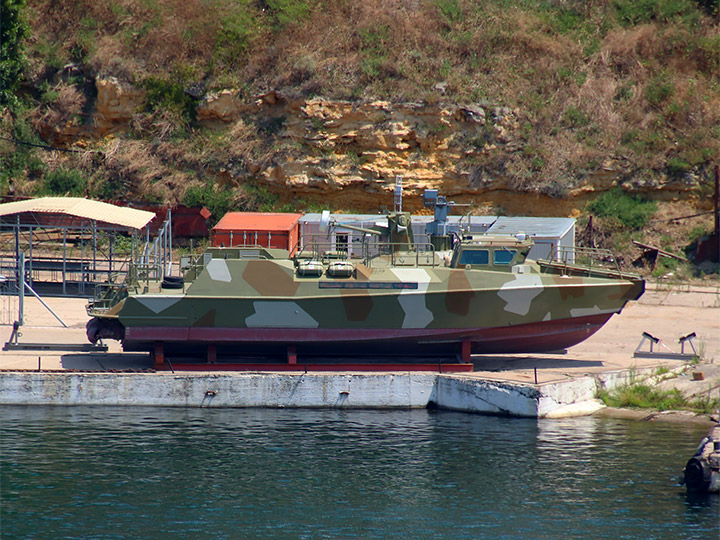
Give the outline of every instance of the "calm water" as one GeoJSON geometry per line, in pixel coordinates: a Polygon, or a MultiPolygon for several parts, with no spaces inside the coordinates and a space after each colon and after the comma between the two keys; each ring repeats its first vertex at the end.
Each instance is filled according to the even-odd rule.
{"type": "Polygon", "coordinates": [[[587,418],[553,421],[522,420],[433,411],[353,411],[39,407],[0,407],[1,539],[205,539],[303,538],[562,539],[719,539],[720,500],[717,495],[691,500],[677,484],[678,475],[707,428],[587,418]]]}

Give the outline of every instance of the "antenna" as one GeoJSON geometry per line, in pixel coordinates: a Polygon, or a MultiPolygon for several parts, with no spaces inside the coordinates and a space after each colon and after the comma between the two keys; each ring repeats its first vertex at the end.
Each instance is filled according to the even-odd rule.
{"type": "Polygon", "coordinates": [[[395,213],[402,212],[402,176],[395,176],[394,209],[395,213]]]}

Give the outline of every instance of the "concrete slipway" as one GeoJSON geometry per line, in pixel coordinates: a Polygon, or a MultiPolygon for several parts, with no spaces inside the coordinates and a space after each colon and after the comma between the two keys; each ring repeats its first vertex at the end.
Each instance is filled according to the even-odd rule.
{"type": "MultiPolygon", "coordinates": [[[[203,407],[331,407],[354,408],[423,408],[429,406],[461,411],[531,417],[556,417],[591,414],[603,406],[596,398],[598,392],[656,372],[660,365],[678,371],[687,367],[681,360],[632,358],[644,330],[664,341],[654,349],[680,351],[677,338],[695,331],[695,342],[710,373],[716,373],[720,360],[720,288],[654,286],[587,341],[570,349],[566,354],[483,356],[474,357],[475,372],[452,374],[421,372],[331,373],[297,372],[153,372],[148,356],[122,352],[118,344],[110,341],[108,353],[63,353],[55,351],[0,351],[0,404],[105,405],[133,405],[203,407]]],[[[69,327],[64,329],[33,297],[27,300],[21,342],[63,343],[85,343],[85,300],[47,297],[46,302],[69,327]]],[[[10,337],[11,326],[1,326],[0,338],[4,344],[10,337]]],[[[696,383],[711,388],[719,383],[712,377],[696,383]]]]}

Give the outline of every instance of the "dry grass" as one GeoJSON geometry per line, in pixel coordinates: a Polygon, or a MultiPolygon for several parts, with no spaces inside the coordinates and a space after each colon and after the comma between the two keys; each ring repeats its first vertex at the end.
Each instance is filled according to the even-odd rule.
{"type": "MultiPolygon", "coordinates": [[[[79,84],[61,83],[61,68],[70,61],[79,65],[84,77],[113,76],[138,85],[151,76],[185,87],[194,83],[205,89],[234,87],[247,99],[272,89],[301,97],[317,95],[338,99],[478,103],[507,106],[520,110],[518,152],[475,156],[477,163],[459,164],[474,171],[472,183],[479,185],[502,177],[516,190],[560,196],[606,165],[626,170],[630,181],[690,173],[701,177],[720,153],[720,94],[716,77],[720,66],[720,39],[717,25],[708,17],[698,17],[699,23],[655,20],[634,26],[620,25],[611,1],[565,2],[438,0],[306,0],[288,4],[304,8],[288,20],[270,6],[248,0],[119,0],[111,3],[86,0],[29,0],[32,27],[30,83],[59,89],[56,100],[36,106],[32,122],[42,133],[75,120],[84,107],[79,84]]],[[[190,120],[169,107],[136,114],[133,124],[135,140],[117,141],[99,149],[102,157],[91,174],[98,189],[108,182],[140,198],[146,189],[155,199],[182,200],[186,186],[209,179],[237,189],[271,164],[311,150],[291,146],[258,121],[239,122],[219,133],[196,131],[190,120]]],[[[77,165],[90,172],[87,160],[77,165]]]]}

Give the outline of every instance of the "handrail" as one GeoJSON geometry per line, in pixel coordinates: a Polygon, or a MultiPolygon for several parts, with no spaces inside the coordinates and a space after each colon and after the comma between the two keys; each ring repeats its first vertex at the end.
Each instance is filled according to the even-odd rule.
{"type": "Polygon", "coordinates": [[[545,264],[558,269],[564,273],[569,273],[575,270],[579,270],[586,271],[590,276],[594,272],[605,274],[609,272],[619,275],[624,274],[620,267],[617,259],[610,250],[602,248],[594,248],[562,246],[556,248],[555,258],[544,260],[538,260],[538,263],[545,264]]]}

